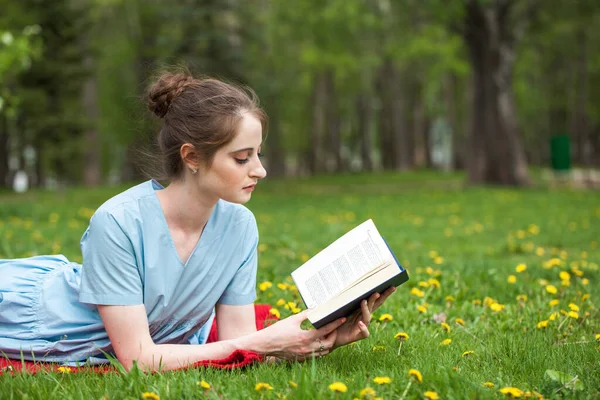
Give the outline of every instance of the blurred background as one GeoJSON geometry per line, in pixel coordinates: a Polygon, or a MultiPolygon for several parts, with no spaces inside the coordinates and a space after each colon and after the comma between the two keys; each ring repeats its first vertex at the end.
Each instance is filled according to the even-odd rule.
{"type": "Polygon", "coordinates": [[[137,150],[153,141],[159,127],[145,108],[143,98],[152,74],[163,65],[182,64],[199,73],[249,85],[256,91],[271,120],[264,152],[270,178],[391,170],[400,171],[423,169],[464,171],[466,182],[522,186],[532,183],[531,170],[545,170],[553,176],[576,179],[588,186],[599,185],[600,145],[600,3],[596,0],[371,0],[0,0],[0,185],[6,189],[79,185],[96,186],[143,179],[136,165],[137,150]]]}

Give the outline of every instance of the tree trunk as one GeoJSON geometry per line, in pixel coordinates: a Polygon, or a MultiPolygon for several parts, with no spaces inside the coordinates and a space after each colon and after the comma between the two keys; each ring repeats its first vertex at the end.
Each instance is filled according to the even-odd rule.
{"type": "Polygon", "coordinates": [[[362,170],[365,171],[373,171],[372,146],[372,129],[374,117],[375,115],[372,100],[369,94],[365,92],[357,97],[358,132],[362,170]]]}
{"type": "Polygon", "coordinates": [[[519,137],[514,102],[511,89],[514,58],[515,39],[508,25],[508,14],[511,3],[494,3],[483,8],[476,0],[472,0],[468,3],[465,24],[464,39],[468,48],[474,77],[474,103],[468,167],[468,176],[471,183],[489,183],[518,186],[530,184],[525,156],[519,137]]]}
{"type": "Polygon", "coordinates": [[[327,170],[331,172],[340,172],[342,168],[341,146],[340,115],[338,107],[338,97],[336,91],[333,71],[329,69],[325,72],[324,78],[325,80],[325,96],[326,130],[325,135],[327,139],[326,166],[327,170]]]}
{"type": "Polygon", "coordinates": [[[268,175],[272,177],[283,177],[286,175],[285,150],[281,139],[282,135],[280,122],[278,113],[279,109],[275,101],[271,101],[269,109],[269,128],[268,139],[266,143],[268,158],[268,175]]]}
{"type": "Polygon", "coordinates": [[[9,145],[8,136],[8,125],[6,116],[0,114],[0,188],[6,188],[10,186],[9,179],[9,154],[8,143],[9,145]]]}
{"type": "Polygon", "coordinates": [[[452,157],[450,164],[450,170],[460,168],[463,155],[462,152],[462,141],[458,126],[458,120],[456,102],[456,76],[452,74],[447,76],[444,81],[444,97],[446,116],[451,129],[452,157]]]}
{"type": "Polygon", "coordinates": [[[412,166],[412,162],[410,141],[407,135],[405,109],[403,95],[401,91],[400,73],[394,65],[392,59],[386,59],[383,66],[380,69],[378,79],[378,88],[381,98],[381,110],[379,116],[380,146],[383,165],[384,169],[396,169],[398,170],[407,169],[412,166]]]}
{"type": "Polygon", "coordinates": [[[313,175],[324,171],[324,155],[322,142],[325,135],[326,119],[326,79],[325,72],[318,72],[314,78],[313,91],[311,98],[312,112],[311,143],[309,158],[309,170],[313,175]]]}
{"type": "Polygon", "coordinates": [[[414,145],[414,158],[416,167],[426,167],[430,166],[429,142],[428,137],[428,132],[425,109],[425,104],[422,92],[422,87],[420,83],[417,84],[416,96],[413,103],[412,116],[412,130],[414,145]]]}
{"type": "Polygon", "coordinates": [[[98,122],[99,110],[97,100],[97,84],[95,75],[93,69],[94,61],[91,55],[87,55],[84,61],[84,63],[90,75],[83,85],[83,105],[87,120],[87,130],[84,134],[85,138],[84,181],[85,187],[98,186],[101,182],[101,149],[97,126],[98,122]]]}
{"type": "Polygon", "coordinates": [[[573,140],[574,156],[575,161],[583,165],[589,165],[591,160],[589,148],[590,144],[588,140],[588,126],[587,128],[588,118],[586,107],[588,92],[588,86],[587,47],[587,40],[583,26],[579,28],[577,43],[581,46],[576,66],[575,91],[575,102],[573,112],[573,118],[571,128],[573,140]]]}

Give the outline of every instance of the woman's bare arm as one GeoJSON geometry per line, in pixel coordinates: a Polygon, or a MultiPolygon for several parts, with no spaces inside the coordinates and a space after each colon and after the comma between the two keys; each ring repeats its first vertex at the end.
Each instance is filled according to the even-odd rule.
{"type": "Polygon", "coordinates": [[[231,333],[224,333],[232,338],[208,344],[199,345],[155,344],[150,336],[146,312],[143,305],[127,306],[99,306],[98,308],[112,345],[118,359],[128,371],[135,361],[145,370],[166,370],[177,369],[204,360],[225,358],[234,351],[241,349],[281,358],[302,360],[311,356],[323,345],[324,349],[323,354],[327,354],[336,341],[336,330],[345,320],[344,318],[331,323],[317,330],[306,331],[301,329],[300,325],[307,317],[305,312],[294,315],[260,331],[251,332],[239,337],[231,333]]]}
{"type": "Polygon", "coordinates": [[[218,304],[215,306],[219,341],[234,339],[238,338],[242,336],[256,332],[255,311],[253,304],[245,305],[230,305],[218,304]]]}

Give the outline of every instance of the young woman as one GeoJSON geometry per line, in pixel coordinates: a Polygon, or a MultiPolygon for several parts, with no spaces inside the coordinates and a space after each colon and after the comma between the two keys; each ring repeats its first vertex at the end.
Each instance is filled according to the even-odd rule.
{"type": "Polygon", "coordinates": [[[341,346],[367,337],[371,314],[395,289],[371,296],[356,313],[317,330],[304,330],[299,326],[306,318],[305,311],[257,331],[254,310],[258,233],[254,215],[241,204],[249,201],[257,183],[267,175],[259,158],[267,117],[259,107],[254,93],[214,79],[197,79],[186,73],[164,73],[149,89],[149,108],[165,122],[158,136],[164,176],[171,183],[164,188],[155,180],[147,181],[113,197],[98,208],[81,240],[83,265],[70,262],[62,256],[46,256],[0,261],[0,351],[9,358],[67,363],[87,361],[92,363],[106,362],[103,353],[114,354],[128,370],[135,362],[147,369],[175,369],[201,360],[225,358],[237,348],[279,358],[302,360],[313,355],[324,355],[341,346]],[[205,343],[214,318],[218,327],[218,342],[205,343]]]}

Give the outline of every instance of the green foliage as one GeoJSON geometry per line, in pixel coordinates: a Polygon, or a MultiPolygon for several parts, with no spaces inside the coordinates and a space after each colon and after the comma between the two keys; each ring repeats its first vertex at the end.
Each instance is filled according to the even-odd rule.
{"type": "MultiPolygon", "coordinates": [[[[422,398],[425,391],[436,391],[441,398],[503,399],[498,390],[506,386],[543,394],[547,398],[593,398],[599,394],[600,376],[594,373],[600,361],[598,308],[600,288],[599,251],[600,193],[540,187],[528,190],[463,188],[461,174],[440,175],[427,171],[412,174],[348,175],[284,181],[267,180],[259,185],[248,205],[257,218],[260,234],[258,282],[258,302],[272,304],[285,318],[292,311],[277,302],[281,299],[303,306],[296,292],[290,286],[289,274],[304,261],[348,230],[369,217],[373,219],[411,277],[374,316],[375,321],[386,312],[394,318],[390,322],[372,322],[370,338],[313,361],[275,365],[261,364],[245,370],[223,371],[203,369],[145,375],[136,370],[128,374],[53,374],[0,376],[3,396],[39,398],[139,398],[145,392],[154,392],[163,399],[205,397],[236,398],[277,398],[278,394],[293,398],[356,398],[365,387],[372,387],[382,398],[399,398],[411,381],[408,372],[412,367],[423,374],[423,384],[412,383],[406,398],[422,398]],[[349,388],[346,393],[333,393],[327,386],[339,380],[349,388]],[[274,389],[257,393],[255,386],[259,382],[269,383],[274,389]],[[391,378],[391,384],[378,385],[372,380],[379,375],[391,378]],[[562,314],[571,310],[571,303],[579,307],[577,319],[562,314]],[[409,339],[401,344],[393,337],[399,332],[407,332],[409,339]],[[577,376],[579,384],[554,392],[577,376]],[[206,392],[196,383],[204,380],[213,387],[206,392]],[[444,318],[451,330],[447,333],[436,319],[444,318]],[[554,296],[546,290],[548,283],[558,288],[554,296]],[[563,284],[563,272],[569,272],[568,286],[563,284]],[[447,337],[453,340],[447,347],[439,344],[447,337]],[[515,272],[518,264],[526,264],[525,271],[515,272]],[[549,320],[546,328],[536,327],[542,320],[549,320]],[[484,382],[493,382],[494,388],[483,387],[484,382]],[[510,275],[517,276],[513,284],[507,280],[510,275]],[[437,279],[441,287],[433,286],[431,279],[437,279]],[[428,304],[423,314],[416,308],[428,304]],[[496,312],[492,304],[505,306],[496,312]],[[557,305],[549,305],[551,299],[559,300],[557,305]],[[411,291],[421,289],[423,297],[411,291]],[[259,285],[268,280],[273,286],[259,285]],[[548,376],[547,370],[560,371],[548,376]]],[[[59,252],[80,263],[79,240],[94,210],[108,198],[126,188],[72,189],[60,193],[42,192],[0,196],[0,258],[59,252]]]]}

